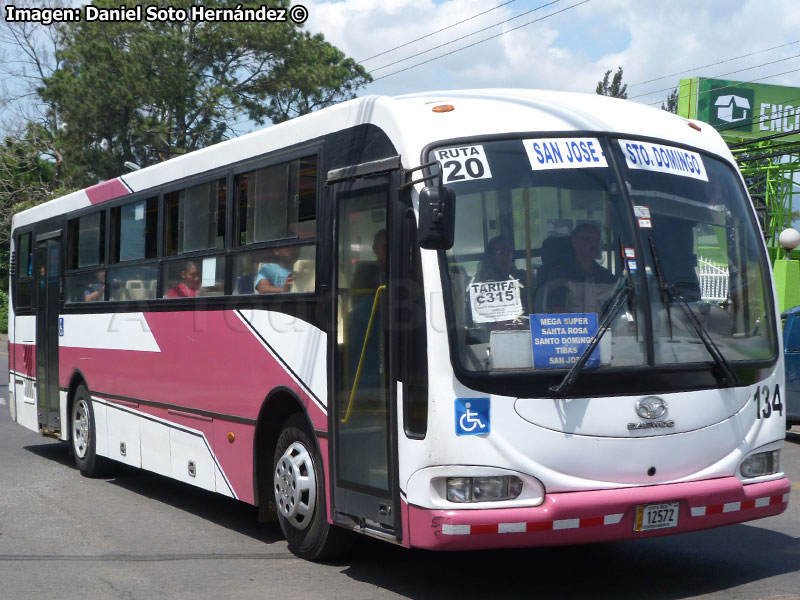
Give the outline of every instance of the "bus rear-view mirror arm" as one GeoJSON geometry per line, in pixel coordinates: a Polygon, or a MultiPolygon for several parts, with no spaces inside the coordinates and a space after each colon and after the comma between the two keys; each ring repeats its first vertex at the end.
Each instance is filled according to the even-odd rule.
{"type": "Polygon", "coordinates": [[[426,167],[437,166],[437,171],[426,177],[417,181],[427,181],[438,177],[438,185],[425,187],[420,191],[419,200],[419,215],[418,234],[420,246],[425,249],[446,250],[452,248],[454,241],[455,209],[455,202],[456,194],[452,189],[444,187],[443,183],[441,163],[437,161],[422,166],[426,167]]]}

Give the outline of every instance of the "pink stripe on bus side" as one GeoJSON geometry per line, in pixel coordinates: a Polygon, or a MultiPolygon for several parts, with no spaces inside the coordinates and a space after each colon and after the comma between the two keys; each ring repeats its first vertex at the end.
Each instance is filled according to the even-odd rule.
{"type": "MultiPolygon", "coordinates": [[[[277,387],[282,387],[294,393],[305,406],[316,430],[327,431],[327,415],[285,369],[231,311],[145,313],[146,324],[154,337],[161,352],[69,347],[60,347],[60,385],[67,386],[74,370],[82,371],[93,393],[135,398],[168,406],[174,410],[183,408],[230,415],[255,420],[268,393],[277,387]]],[[[226,421],[224,417],[214,417],[213,435],[209,432],[218,460],[240,499],[252,502],[254,425],[226,421]],[[236,437],[233,444],[226,439],[229,431],[236,437]]],[[[172,422],[180,419],[164,411],[161,417],[172,422]]],[[[153,414],[154,410],[141,404],[139,409],[153,414]]],[[[201,423],[196,428],[205,430],[201,423]]],[[[324,461],[326,448],[322,448],[324,461]]]]}
{"type": "Polygon", "coordinates": [[[92,205],[102,203],[131,193],[127,186],[125,186],[119,178],[106,181],[87,188],[85,191],[92,205]]]}

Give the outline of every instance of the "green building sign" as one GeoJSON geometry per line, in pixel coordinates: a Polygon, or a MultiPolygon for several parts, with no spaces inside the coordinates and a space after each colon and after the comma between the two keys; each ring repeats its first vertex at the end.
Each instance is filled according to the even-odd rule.
{"type": "Polygon", "coordinates": [[[717,129],[724,136],[745,140],[777,134],[789,134],[782,137],[781,141],[800,141],[800,88],[738,82],[734,81],[698,77],[680,80],[678,115],[707,122],[717,129]]]}

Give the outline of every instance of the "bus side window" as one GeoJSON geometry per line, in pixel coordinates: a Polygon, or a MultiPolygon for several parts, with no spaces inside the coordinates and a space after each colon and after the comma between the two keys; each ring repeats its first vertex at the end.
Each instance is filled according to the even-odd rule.
{"type": "Polygon", "coordinates": [[[243,248],[257,246],[251,250],[237,254],[234,261],[233,294],[240,295],[259,293],[310,292],[315,291],[315,253],[317,190],[317,156],[310,156],[237,174],[234,181],[237,209],[235,225],[236,243],[243,248]]]}
{"type": "Polygon", "coordinates": [[[286,289],[272,290],[272,293],[280,292],[301,293],[315,291],[315,245],[311,244],[282,246],[238,253],[235,257],[233,295],[244,295],[269,292],[265,290],[265,285],[286,289]],[[266,280],[265,284],[258,286],[262,280],[266,280]]]}
{"type": "MultiPolygon", "coordinates": [[[[157,269],[155,265],[157,254],[158,197],[151,198],[136,201],[111,209],[110,218],[111,239],[110,248],[110,268],[108,272],[108,297],[111,301],[152,299],[156,297],[157,269]],[[131,261],[152,261],[148,264],[125,265],[131,261]]],[[[100,298],[92,290],[106,285],[106,273],[98,274],[98,279],[102,277],[100,282],[87,281],[82,301],[92,301],[100,298]]]]}
{"type": "Polygon", "coordinates": [[[163,290],[162,294],[164,298],[180,298],[202,296],[218,296],[224,294],[225,256],[214,256],[214,257],[182,259],[171,261],[163,266],[163,290]]]}
{"type": "Polygon", "coordinates": [[[30,232],[18,236],[16,248],[17,250],[17,256],[16,287],[15,308],[27,308],[32,307],[32,292],[33,288],[32,279],[32,250],[31,241],[32,235],[30,232]]]}
{"type": "Polygon", "coordinates": [[[98,266],[104,263],[105,259],[105,212],[97,212],[68,221],[68,256],[67,267],[71,269],[98,266]]]}
{"type": "Polygon", "coordinates": [[[155,259],[157,255],[157,235],[158,197],[153,197],[111,209],[111,263],[123,262],[130,260],[155,259]]]}
{"type": "Polygon", "coordinates": [[[165,194],[164,199],[165,218],[166,224],[164,246],[164,254],[171,256],[194,251],[224,249],[224,231],[226,204],[226,180],[223,178],[165,194]]]}
{"type": "Polygon", "coordinates": [[[66,302],[92,302],[106,300],[106,274],[105,267],[106,255],[105,251],[106,213],[102,211],[69,220],[67,227],[66,302]]]}

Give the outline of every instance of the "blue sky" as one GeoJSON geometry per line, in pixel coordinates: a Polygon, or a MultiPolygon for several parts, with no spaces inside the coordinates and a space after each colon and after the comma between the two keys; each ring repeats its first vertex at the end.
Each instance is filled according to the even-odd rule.
{"type": "MultiPolygon", "coordinates": [[[[800,7],[796,0],[590,0],[572,8],[583,0],[559,0],[552,5],[410,61],[384,69],[379,67],[547,4],[550,0],[516,0],[473,20],[365,63],[375,78],[501,32],[497,38],[370,84],[360,92],[393,95],[430,89],[497,87],[528,87],[592,93],[604,71],[622,66],[629,85],[676,73],[661,81],[630,87],[629,96],[644,94],[635,101],[659,104],[678,83],[681,76],[713,76],[750,67],[756,68],[731,74],[728,78],[746,81],[767,76],[765,83],[800,87],[800,56],[800,43],[766,52],[762,50],[800,40],[800,7]],[[754,52],[758,54],[712,67],[696,68],[707,64],[754,52]],[[509,29],[539,17],[547,18],[514,31],[509,29]],[[773,65],[759,66],[778,59],[789,59],[773,65]],[[772,75],[795,69],[799,71],[776,77],[772,75]]],[[[507,0],[310,0],[303,2],[310,10],[308,28],[323,35],[353,58],[362,59],[504,3],[507,0]]]]}
{"type": "MultiPolygon", "coordinates": [[[[308,31],[319,32],[354,59],[360,60],[377,80],[357,93],[394,95],[427,90],[498,87],[540,88],[591,93],[605,71],[622,65],[631,100],[660,105],[682,77],[698,76],[713,77],[729,73],[725,78],[800,87],[800,5],[797,0],[341,0],[297,0],[309,9],[308,31]],[[370,60],[364,59],[484,12],[481,16],[370,60]],[[441,55],[445,56],[402,72],[396,71],[441,55]],[[457,49],[492,36],[496,37],[464,50],[457,49]],[[718,66],[700,66],[727,60],[718,66]],[[424,53],[438,44],[444,47],[424,53]],[[540,21],[521,27],[536,18],[540,21]],[[641,82],[664,77],[651,83],[641,82]]],[[[253,127],[251,123],[242,123],[239,134],[253,127]]],[[[77,5],[86,2],[66,0],[77,5]]]]}

